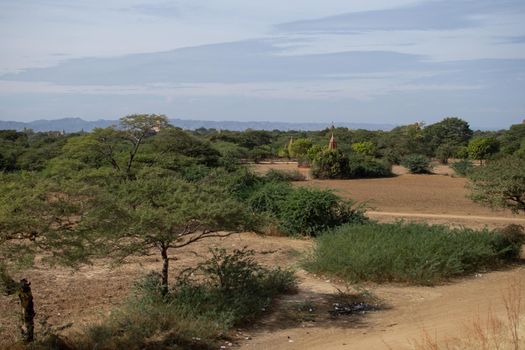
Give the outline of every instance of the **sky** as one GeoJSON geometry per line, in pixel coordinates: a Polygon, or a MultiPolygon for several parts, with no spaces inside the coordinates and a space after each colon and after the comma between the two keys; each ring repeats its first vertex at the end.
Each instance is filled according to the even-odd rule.
{"type": "Polygon", "coordinates": [[[173,118],[211,120],[374,123],[405,124],[417,121],[430,124],[451,116],[459,117],[480,128],[506,128],[525,119],[525,0],[268,0],[262,1],[218,0],[0,0],[0,120],[24,121],[78,117],[88,120],[115,119],[133,113],[160,113],[173,118]]]}

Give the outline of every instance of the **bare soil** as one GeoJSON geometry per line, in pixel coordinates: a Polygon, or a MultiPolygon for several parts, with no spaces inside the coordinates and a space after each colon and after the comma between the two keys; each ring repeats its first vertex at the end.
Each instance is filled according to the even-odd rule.
{"type": "Polygon", "coordinates": [[[379,221],[386,222],[402,219],[460,226],[462,225],[477,228],[487,226],[491,228],[504,226],[510,223],[525,225],[525,214],[516,215],[508,210],[497,210],[484,207],[468,199],[467,179],[453,176],[454,172],[450,167],[441,165],[434,166],[433,174],[423,175],[408,174],[405,168],[394,165],[393,172],[397,175],[389,178],[369,179],[335,180],[317,180],[309,178],[309,169],[297,168],[297,163],[289,163],[276,163],[258,164],[253,167],[258,173],[266,173],[269,169],[290,170],[298,170],[308,176],[306,181],[296,182],[295,186],[306,186],[333,190],[342,197],[365,203],[370,207],[369,216],[379,221]]]}

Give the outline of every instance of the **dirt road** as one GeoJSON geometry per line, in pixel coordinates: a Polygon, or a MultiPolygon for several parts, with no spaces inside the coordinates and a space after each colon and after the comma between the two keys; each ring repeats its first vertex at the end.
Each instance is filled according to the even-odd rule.
{"type": "MultiPolygon", "coordinates": [[[[370,290],[387,303],[390,308],[386,310],[371,312],[358,321],[328,325],[306,323],[295,327],[269,331],[263,329],[254,334],[252,340],[246,342],[241,346],[242,350],[268,349],[277,350],[338,350],[409,349],[413,349],[413,340],[421,341],[424,331],[443,342],[447,339],[464,336],[467,331],[466,325],[472,324],[473,320],[479,317],[484,319],[490,311],[496,316],[505,317],[505,308],[503,304],[503,297],[510,282],[525,274],[524,266],[504,271],[493,272],[466,279],[442,286],[432,287],[382,286],[369,286],[370,290]]],[[[306,276],[302,285],[303,291],[313,291],[317,293],[337,293],[335,287],[328,283],[306,276]]],[[[522,303],[525,302],[525,293],[522,293],[522,303]]]]}

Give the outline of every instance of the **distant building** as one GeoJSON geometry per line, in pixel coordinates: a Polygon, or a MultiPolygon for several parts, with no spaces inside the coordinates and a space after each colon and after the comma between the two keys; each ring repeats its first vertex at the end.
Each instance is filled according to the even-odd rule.
{"type": "Polygon", "coordinates": [[[333,150],[337,149],[337,143],[334,136],[334,125],[332,125],[331,132],[331,137],[329,141],[329,146],[328,144],[329,149],[333,150]]]}

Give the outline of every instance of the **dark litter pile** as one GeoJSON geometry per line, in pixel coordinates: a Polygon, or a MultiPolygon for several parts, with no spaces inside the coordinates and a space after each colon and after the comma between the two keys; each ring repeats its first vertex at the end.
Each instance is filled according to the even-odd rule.
{"type": "Polygon", "coordinates": [[[333,303],[333,309],[329,311],[330,315],[334,317],[343,315],[364,314],[369,311],[373,311],[378,310],[378,306],[370,304],[363,302],[357,302],[353,303],[333,303]]]}

